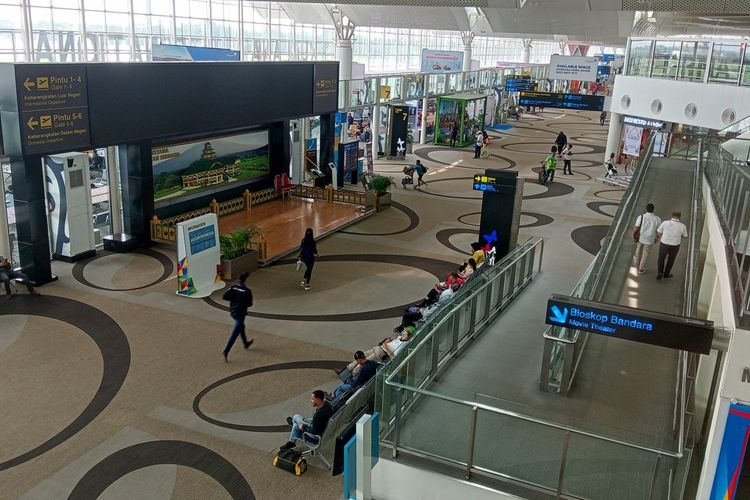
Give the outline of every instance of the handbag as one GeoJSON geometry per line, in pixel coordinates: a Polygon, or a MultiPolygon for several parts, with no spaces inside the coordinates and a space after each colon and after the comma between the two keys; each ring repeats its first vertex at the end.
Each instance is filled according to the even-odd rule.
{"type": "Polygon", "coordinates": [[[300,258],[299,257],[296,263],[296,271],[298,271],[300,270],[303,263],[302,259],[300,258]]]}
{"type": "Polygon", "coordinates": [[[641,215],[640,219],[641,223],[637,226],[634,228],[632,236],[634,241],[637,242],[639,241],[641,228],[643,220],[643,215],[641,215]]]}

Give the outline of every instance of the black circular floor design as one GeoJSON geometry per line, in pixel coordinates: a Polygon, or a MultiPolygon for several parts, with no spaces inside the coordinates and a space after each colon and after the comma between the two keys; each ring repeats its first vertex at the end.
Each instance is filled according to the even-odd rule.
{"type": "Polygon", "coordinates": [[[221,379],[211,384],[199,392],[194,399],[192,407],[194,412],[198,417],[207,422],[217,426],[241,431],[267,433],[284,432],[289,432],[290,428],[289,424],[271,425],[250,425],[230,423],[215,419],[203,413],[200,407],[200,402],[206,394],[220,386],[238,379],[262,373],[287,370],[304,369],[333,370],[343,368],[349,363],[345,361],[325,360],[312,360],[310,361],[295,361],[263,366],[242,371],[221,379]]]}
{"type": "Polygon", "coordinates": [[[101,353],[103,364],[103,370],[101,380],[96,392],[86,407],[68,426],[44,442],[32,449],[0,464],[0,471],[22,464],[39,456],[61,444],[82,430],[107,408],[122,386],[128,373],[131,357],[130,347],[126,336],[117,323],[105,313],[84,303],[63,297],[19,295],[14,298],[12,303],[0,308],[0,315],[16,314],[49,318],[65,322],[83,331],[94,341],[101,353]]]}
{"type": "Polygon", "coordinates": [[[615,202],[600,202],[595,201],[591,202],[588,202],[586,205],[589,209],[597,213],[605,216],[610,218],[614,218],[614,215],[609,214],[601,209],[601,207],[606,206],[610,206],[619,207],[620,204],[615,202]]]}
{"type": "MultiPolygon", "coordinates": [[[[345,254],[343,255],[324,256],[316,258],[316,262],[375,262],[400,265],[420,269],[431,274],[441,280],[457,267],[456,263],[426,257],[407,255],[373,254],[345,254]]],[[[420,298],[416,298],[409,303],[388,308],[368,311],[349,313],[308,315],[302,314],[283,314],[248,311],[248,316],[274,320],[332,322],[365,321],[400,317],[404,309],[420,298]]],[[[211,297],[205,297],[204,301],[211,306],[228,312],[230,307],[216,301],[211,297]]],[[[295,264],[297,259],[284,259],[273,262],[270,267],[295,264]]]]}
{"type": "Polygon", "coordinates": [[[444,246],[461,254],[468,255],[472,254],[467,250],[463,250],[457,247],[450,242],[450,237],[451,237],[457,234],[470,234],[475,236],[475,240],[479,239],[478,230],[467,229],[463,228],[449,228],[438,231],[435,236],[438,241],[444,246]]]}
{"type": "MultiPolygon", "coordinates": [[[[446,146],[436,146],[432,147],[424,147],[414,151],[414,153],[421,158],[425,160],[454,168],[457,168],[471,170],[481,170],[485,168],[493,168],[499,170],[507,170],[516,167],[517,163],[513,160],[509,158],[493,153],[490,154],[490,158],[500,159],[508,164],[508,166],[500,166],[491,164],[479,166],[459,165],[455,165],[451,163],[435,159],[429,156],[430,153],[437,151],[453,151],[473,155],[473,150],[462,148],[450,148],[446,146]]],[[[488,160],[487,158],[483,158],[483,160],[488,160]]]]}
{"type": "Polygon", "coordinates": [[[194,443],[172,440],[160,440],[137,444],[117,451],[108,456],[93,467],[80,479],[69,496],[68,500],[95,500],[113,483],[130,473],[146,467],[157,465],[177,465],[187,467],[202,472],[217,481],[229,494],[234,500],[255,500],[254,492],[242,473],[227,459],[210,449],[194,443]]]}
{"type": "Polygon", "coordinates": [[[610,225],[592,225],[576,228],[571,234],[571,238],[579,247],[593,255],[595,255],[601,250],[601,241],[606,235],[609,229],[610,225]]]}
{"type": "Polygon", "coordinates": [[[574,158],[571,162],[571,166],[573,169],[580,168],[589,168],[596,167],[601,168],[604,173],[605,169],[602,161],[582,159],[577,159],[574,154],[574,158]]]}
{"type": "MultiPolygon", "coordinates": [[[[477,196],[467,196],[451,195],[433,192],[428,189],[422,189],[420,192],[428,195],[445,198],[469,200],[481,201],[482,197],[481,193],[477,196]]],[[[466,182],[467,190],[469,192],[474,192],[471,188],[473,177],[452,177],[448,178],[444,178],[432,180],[429,183],[430,185],[442,182],[446,182],[459,180],[466,182]]]]}
{"type": "Polygon", "coordinates": [[[565,122],[550,122],[545,124],[546,128],[555,129],[559,133],[560,130],[565,131],[567,127],[574,130],[581,130],[585,132],[590,132],[602,129],[598,123],[599,122],[583,123],[569,122],[565,122]]]}
{"type": "MultiPolygon", "coordinates": [[[[574,188],[571,186],[555,180],[554,182],[549,182],[542,186],[547,191],[533,195],[527,195],[523,197],[523,200],[541,199],[548,198],[558,197],[567,195],[573,192],[574,188]]],[[[530,179],[527,178],[526,181],[536,183],[536,178],[530,179]]]]}
{"type": "Polygon", "coordinates": [[[481,225],[467,222],[463,220],[464,218],[476,215],[481,215],[481,212],[471,212],[458,216],[457,221],[463,224],[465,224],[469,226],[477,227],[477,228],[481,225]]]}
{"type": "Polygon", "coordinates": [[[72,273],[73,277],[80,283],[86,286],[97,289],[107,291],[130,291],[148,288],[165,280],[173,273],[174,267],[172,260],[162,253],[146,248],[140,248],[131,252],[154,258],[161,263],[163,270],[162,275],[151,283],[139,287],[127,288],[123,289],[103,287],[93,284],[86,279],[84,273],[85,267],[89,264],[94,261],[110,255],[116,254],[115,252],[103,251],[92,257],[78,262],[73,266],[72,273]]]}
{"type": "MultiPolygon", "coordinates": [[[[553,143],[538,141],[523,141],[521,142],[510,142],[500,145],[502,149],[518,153],[540,155],[547,154],[549,150],[554,144],[553,143]],[[548,147],[545,151],[533,150],[514,149],[513,146],[534,146],[536,145],[540,145],[548,147]]],[[[578,144],[573,144],[577,154],[594,154],[604,151],[603,147],[586,143],[582,143],[578,144]],[[590,150],[582,152],[577,152],[584,148],[589,148],[590,150]],[[601,147],[601,151],[596,150],[601,147]]]]}
{"type": "Polygon", "coordinates": [[[394,200],[392,200],[390,205],[394,208],[404,213],[409,219],[409,224],[407,228],[398,231],[383,233],[369,233],[340,230],[339,233],[362,236],[388,236],[402,234],[410,231],[419,226],[420,219],[417,213],[409,207],[394,200]]]}
{"type": "Polygon", "coordinates": [[[547,215],[539,213],[529,212],[522,212],[521,215],[529,216],[535,219],[535,222],[528,224],[522,224],[518,227],[522,228],[526,228],[537,227],[546,225],[550,224],[555,221],[553,218],[547,215]]]}
{"type": "Polygon", "coordinates": [[[623,189],[607,189],[603,190],[595,191],[594,195],[598,198],[605,200],[609,202],[613,202],[614,200],[600,196],[601,193],[612,192],[614,192],[624,194],[625,190],[623,189]]]}
{"type": "MultiPolygon", "coordinates": [[[[593,177],[579,170],[574,172],[572,176],[565,175],[561,168],[557,168],[555,180],[559,180],[562,178],[559,176],[564,176],[563,179],[574,180],[581,180],[581,176],[586,178],[582,180],[591,180],[593,179],[593,177]]],[[[532,171],[538,174],[542,167],[532,167],[532,171]]],[[[532,180],[536,181],[536,178],[532,180]]],[[[572,165],[571,168],[572,171],[572,165]]]]}

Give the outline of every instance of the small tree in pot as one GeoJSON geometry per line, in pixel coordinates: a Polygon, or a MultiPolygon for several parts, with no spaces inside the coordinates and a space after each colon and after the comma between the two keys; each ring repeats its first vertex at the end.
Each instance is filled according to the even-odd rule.
{"type": "Polygon", "coordinates": [[[391,194],[389,190],[394,183],[392,178],[388,176],[377,175],[372,178],[372,188],[375,195],[375,206],[378,211],[391,205],[391,194]]]}
{"type": "Polygon", "coordinates": [[[222,256],[221,262],[222,266],[222,279],[235,280],[242,272],[254,272],[257,268],[258,254],[256,250],[251,248],[250,245],[252,238],[260,232],[254,225],[231,232],[227,235],[220,236],[220,249],[222,256]]]}

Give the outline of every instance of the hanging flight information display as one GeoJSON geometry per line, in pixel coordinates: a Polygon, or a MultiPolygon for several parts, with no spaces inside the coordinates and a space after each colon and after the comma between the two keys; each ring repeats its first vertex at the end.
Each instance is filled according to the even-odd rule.
{"type": "Polygon", "coordinates": [[[524,106],[543,107],[566,109],[590,111],[602,111],[604,104],[604,96],[555,93],[541,92],[532,92],[520,91],[519,104],[524,106]]]}
{"type": "Polygon", "coordinates": [[[523,77],[506,77],[505,82],[505,90],[509,92],[530,91],[535,87],[535,83],[532,81],[530,76],[523,77]]]}
{"type": "Polygon", "coordinates": [[[359,143],[355,141],[356,142],[342,143],[339,144],[339,169],[343,174],[344,176],[348,175],[350,176],[350,180],[353,184],[357,184],[358,154],[358,149],[359,143]]]}

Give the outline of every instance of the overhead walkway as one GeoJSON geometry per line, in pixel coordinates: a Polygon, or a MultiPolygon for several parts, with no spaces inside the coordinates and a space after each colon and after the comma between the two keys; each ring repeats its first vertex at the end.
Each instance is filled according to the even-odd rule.
{"type": "MultiPolygon", "coordinates": [[[[680,498],[690,446],[684,440],[689,396],[684,394],[685,375],[690,367],[683,354],[669,349],[595,335],[575,335],[575,341],[548,353],[541,379],[550,391],[557,373],[557,389],[568,397],[539,391],[539,356],[553,341],[531,333],[544,330],[544,303],[551,293],[566,292],[542,276],[527,288],[522,301],[511,306],[438,377],[427,381],[414,377],[424,356],[421,343],[400,366],[389,375],[386,385],[396,392],[386,397],[409,403],[396,406],[385,422],[384,441],[406,456],[432,459],[466,472],[468,476],[511,482],[511,491],[528,498],[559,494],[564,498],[680,498]],[[570,371],[561,383],[563,369],[570,371]]],[[[693,288],[694,253],[687,250],[694,240],[684,243],[671,279],[656,281],[656,246],[648,259],[649,274],[639,275],[631,265],[634,247],[630,234],[636,217],[648,202],[654,202],[657,214],[667,219],[673,210],[682,211],[685,223],[696,210],[696,162],[656,157],[640,166],[598,256],[573,293],[605,302],[681,315],[692,295],[684,292],[693,288]]],[[[556,332],[561,340],[570,340],[565,333],[556,332]]]]}

